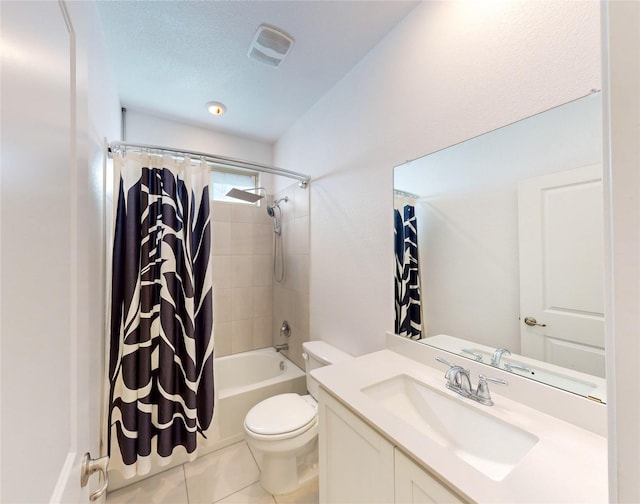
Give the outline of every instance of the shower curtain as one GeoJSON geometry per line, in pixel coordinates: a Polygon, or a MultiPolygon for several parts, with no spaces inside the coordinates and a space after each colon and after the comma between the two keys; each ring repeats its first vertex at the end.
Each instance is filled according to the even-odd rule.
{"type": "Polygon", "coordinates": [[[118,469],[125,478],[147,474],[154,465],[168,465],[175,450],[183,451],[191,461],[196,455],[198,439],[211,423],[214,411],[212,275],[210,261],[209,171],[205,162],[134,152],[115,152],[114,157],[114,223],[109,341],[108,346],[108,400],[107,449],[111,459],[110,467],[118,469]]]}
{"type": "Polygon", "coordinates": [[[418,250],[417,223],[415,213],[415,207],[408,204],[404,206],[402,215],[398,209],[394,209],[395,225],[394,233],[395,243],[395,334],[415,339],[421,339],[422,335],[419,266],[418,261],[418,250]]]}

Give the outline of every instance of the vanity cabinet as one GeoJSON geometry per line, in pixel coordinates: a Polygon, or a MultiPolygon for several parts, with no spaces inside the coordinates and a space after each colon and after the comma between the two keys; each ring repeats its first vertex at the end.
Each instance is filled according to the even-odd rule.
{"type": "Polygon", "coordinates": [[[389,441],[329,394],[321,387],[319,399],[319,490],[320,504],[391,503],[460,503],[464,502],[423,469],[415,463],[389,441]]]}
{"type": "Polygon", "coordinates": [[[319,402],[319,471],[320,503],[331,504],[350,503],[394,503],[394,446],[387,440],[327,393],[321,388],[319,402]]]}
{"type": "Polygon", "coordinates": [[[395,447],[395,502],[416,504],[431,503],[445,504],[454,503],[464,503],[464,501],[454,494],[428,473],[410,459],[402,452],[395,447]]]}

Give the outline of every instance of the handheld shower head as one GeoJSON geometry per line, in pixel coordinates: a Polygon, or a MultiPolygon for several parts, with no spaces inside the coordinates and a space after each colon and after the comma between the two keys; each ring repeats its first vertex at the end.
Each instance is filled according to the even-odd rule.
{"type": "Polygon", "coordinates": [[[275,218],[276,218],[275,209],[277,208],[280,212],[280,208],[279,203],[285,201],[283,202],[288,202],[289,199],[288,196],[283,196],[285,197],[275,200],[274,200],[273,204],[267,206],[267,213],[270,217],[275,218]]]}

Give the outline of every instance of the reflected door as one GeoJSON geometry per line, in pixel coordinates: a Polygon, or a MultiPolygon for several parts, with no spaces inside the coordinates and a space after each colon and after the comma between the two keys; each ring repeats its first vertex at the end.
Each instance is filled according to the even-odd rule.
{"type": "Polygon", "coordinates": [[[587,166],[521,181],[518,187],[521,351],[523,355],[598,376],[605,377],[604,344],[603,245],[602,172],[601,166],[587,166]]]}

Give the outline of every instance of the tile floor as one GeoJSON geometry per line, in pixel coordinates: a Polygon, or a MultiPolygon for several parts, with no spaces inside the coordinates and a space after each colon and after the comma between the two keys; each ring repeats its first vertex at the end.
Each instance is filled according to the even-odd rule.
{"type": "Polygon", "coordinates": [[[272,504],[318,504],[318,482],[317,478],[310,481],[294,493],[282,495],[270,495],[259,485],[259,466],[245,441],[230,446],[199,458],[194,461],[164,472],[127,487],[111,492],[107,496],[107,504],[272,504]]]}

